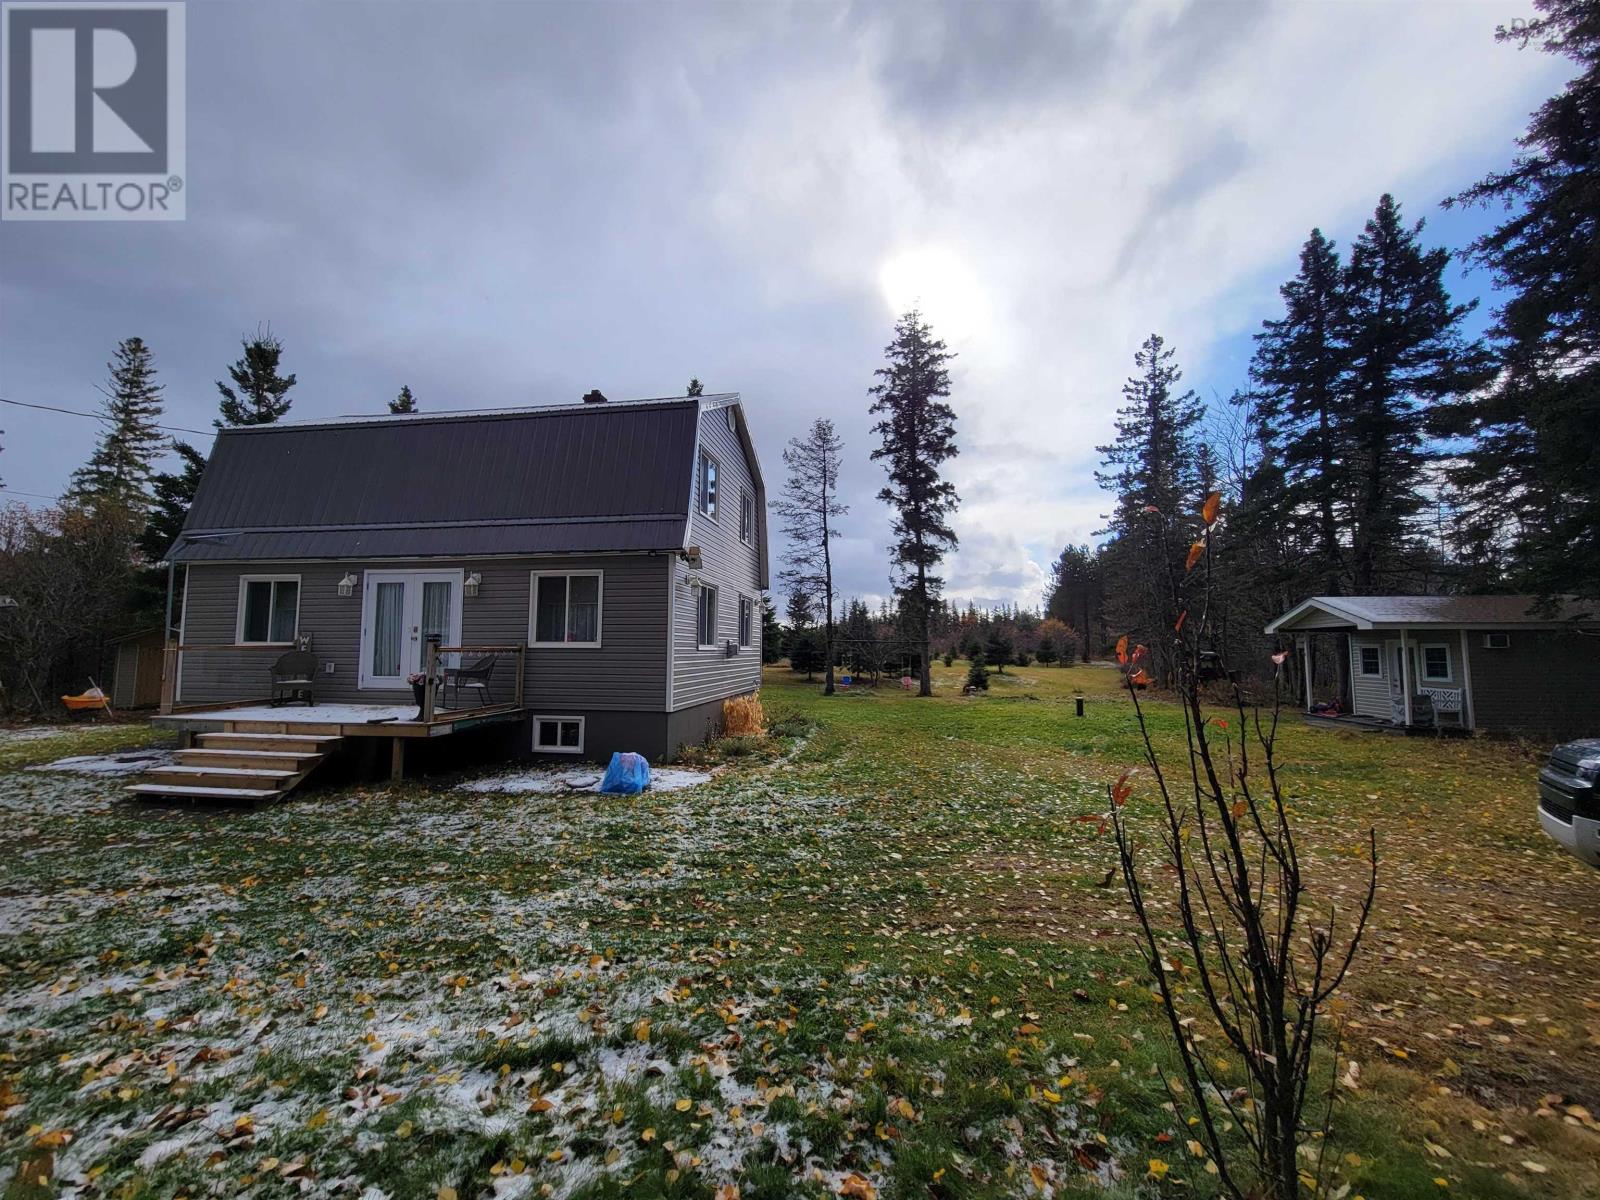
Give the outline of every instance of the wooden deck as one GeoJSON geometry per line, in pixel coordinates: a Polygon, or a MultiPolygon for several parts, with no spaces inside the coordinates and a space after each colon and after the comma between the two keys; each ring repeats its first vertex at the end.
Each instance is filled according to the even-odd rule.
{"type": "Polygon", "coordinates": [[[308,706],[287,704],[277,707],[265,701],[189,707],[150,718],[153,727],[178,730],[183,748],[189,749],[197,737],[208,742],[211,735],[273,735],[292,738],[298,736],[327,739],[330,751],[343,738],[383,738],[391,741],[390,776],[395,781],[404,777],[405,746],[413,740],[442,737],[490,725],[510,723],[524,719],[529,710],[516,703],[437,711],[429,720],[416,720],[416,706],[334,704],[308,706]]]}

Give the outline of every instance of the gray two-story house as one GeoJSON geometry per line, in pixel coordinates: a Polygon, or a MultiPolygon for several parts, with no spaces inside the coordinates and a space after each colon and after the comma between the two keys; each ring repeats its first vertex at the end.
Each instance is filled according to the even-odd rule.
{"type": "Polygon", "coordinates": [[[502,710],[514,695],[529,753],[600,758],[615,750],[635,750],[657,761],[717,730],[724,699],[756,690],[761,680],[760,597],[768,582],[765,493],[742,404],[737,394],[613,402],[592,393],[579,405],[285,423],[221,431],[182,533],[169,555],[181,601],[167,710],[198,718],[267,697],[267,672],[276,651],[303,647],[316,659],[311,715],[354,723],[369,706],[409,704],[432,637],[436,646],[466,648],[445,658],[457,668],[475,661],[474,647],[516,648],[498,655],[479,692],[502,710]]]}

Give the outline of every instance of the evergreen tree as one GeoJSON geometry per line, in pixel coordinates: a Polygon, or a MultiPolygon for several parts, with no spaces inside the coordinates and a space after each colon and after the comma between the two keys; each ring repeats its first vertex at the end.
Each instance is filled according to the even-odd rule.
{"type": "Polygon", "coordinates": [[[396,398],[388,403],[389,412],[394,415],[412,414],[419,411],[415,398],[408,385],[403,385],[396,398]]]}
{"type": "Polygon", "coordinates": [[[881,381],[869,390],[876,398],[869,411],[882,417],[872,428],[882,441],[871,457],[883,461],[890,482],[878,494],[894,510],[892,557],[898,574],[902,616],[914,624],[920,696],[932,696],[930,653],[932,607],[943,582],[933,571],[946,553],[957,546],[957,537],[950,525],[950,515],[959,502],[953,485],[941,476],[940,465],[956,454],[954,411],[944,400],[951,394],[948,364],[954,356],[914,308],[896,321],[894,341],[885,349],[887,365],[874,372],[881,381]]]}
{"type": "Polygon", "coordinates": [[[692,377],[687,385],[686,394],[687,397],[699,397],[703,395],[703,385],[697,377],[692,377]]]}
{"type": "Polygon", "coordinates": [[[791,630],[789,652],[791,669],[797,672],[804,671],[809,682],[817,669],[822,669],[824,662],[824,649],[821,637],[814,629],[791,630]]]}
{"type": "MultiPolygon", "coordinates": [[[[1046,615],[1081,631],[1081,656],[1084,663],[1090,662],[1090,632],[1099,625],[1102,600],[1102,570],[1099,555],[1088,546],[1068,544],[1063,550],[1052,569],[1052,585],[1046,600],[1046,615]]],[[[1070,658],[1070,647],[1063,647],[1061,651],[1064,657],[1070,658]]]]}
{"type": "Polygon", "coordinates": [[[791,633],[811,628],[815,622],[813,599],[805,590],[791,587],[788,593],[786,604],[786,615],[791,633]]]}
{"type": "Polygon", "coordinates": [[[166,441],[157,424],[163,411],[163,385],[156,382],[150,351],[141,338],[131,337],[119,343],[113,360],[108,364],[110,382],[103,392],[101,408],[106,428],[89,461],[73,474],[67,499],[97,511],[110,505],[140,514],[148,508],[154,463],[166,441]]]}
{"type": "Polygon", "coordinates": [[[1004,674],[1005,665],[1012,660],[1014,652],[1014,643],[1005,627],[999,620],[991,622],[984,647],[983,656],[986,661],[993,662],[1000,673],[1004,674]]]}
{"type": "Polygon", "coordinates": [[[1341,335],[1347,357],[1341,386],[1346,395],[1350,458],[1351,536],[1351,581],[1355,594],[1371,594],[1411,560],[1426,468],[1433,456],[1424,439],[1428,407],[1482,382],[1481,355],[1463,340],[1459,324],[1474,305],[1452,305],[1442,278],[1450,257],[1444,249],[1424,250],[1418,241],[1424,222],[1405,227],[1393,197],[1385,193],[1353,248],[1344,278],[1345,304],[1341,335]]]}
{"type": "Polygon", "coordinates": [[[1469,552],[1507,560],[1509,584],[1548,596],[1567,593],[1600,598],[1600,379],[1600,254],[1596,254],[1596,198],[1600,196],[1600,9],[1590,0],[1534,0],[1539,17],[1496,32],[1498,40],[1525,46],[1531,42],[1578,65],[1578,74],[1534,113],[1510,168],[1488,176],[1449,203],[1502,205],[1509,215],[1471,245],[1467,255],[1492,272],[1496,286],[1509,294],[1490,328],[1499,369],[1492,386],[1448,413],[1447,431],[1470,437],[1470,451],[1452,476],[1468,497],[1464,532],[1469,552]]]}
{"type": "Polygon", "coordinates": [[[1036,652],[1037,661],[1043,665],[1048,666],[1058,661],[1059,655],[1052,638],[1048,635],[1044,635],[1040,639],[1036,652]]]}
{"type": "Polygon", "coordinates": [[[831,421],[817,417],[805,438],[792,438],[782,456],[789,472],[782,496],[769,504],[782,520],[781,529],[789,541],[780,578],[791,592],[820,597],[823,603],[825,675],[824,695],[835,694],[834,657],[835,641],[832,540],[840,536],[836,518],[848,513],[848,507],[838,502],[838,475],[844,446],[831,421]]]}
{"type": "Polygon", "coordinates": [[[1163,538],[1163,525],[1196,510],[1196,428],[1204,411],[1193,390],[1175,393],[1182,374],[1161,337],[1152,333],[1135,355],[1136,374],[1123,385],[1124,406],[1118,410],[1115,442],[1099,448],[1105,469],[1095,473],[1100,486],[1115,491],[1116,503],[1107,531],[1113,535],[1101,552],[1107,595],[1115,599],[1112,618],[1149,645],[1157,672],[1171,674],[1170,639],[1156,633],[1170,629],[1175,619],[1167,583],[1169,571],[1181,568],[1186,545],[1169,545],[1163,538]]]}
{"type": "Polygon", "coordinates": [[[1253,402],[1258,435],[1275,452],[1267,454],[1284,478],[1277,519],[1285,524],[1296,511],[1310,513],[1317,554],[1311,572],[1324,595],[1344,593],[1344,544],[1348,537],[1349,466],[1354,457],[1350,431],[1351,415],[1342,400],[1349,355],[1342,339],[1348,325],[1346,282],[1334,244],[1315,228],[1301,250],[1299,274],[1279,289],[1286,309],[1282,319],[1263,321],[1251,367],[1253,390],[1246,396],[1235,397],[1235,403],[1253,402]]]}
{"type": "Polygon", "coordinates": [[[204,455],[187,443],[175,440],[171,446],[180,459],[180,468],[175,472],[158,473],[152,480],[153,500],[144,529],[139,539],[140,550],[149,562],[158,562],[166,557],[182,529],[196,493],[207,461],[204,455]]]}
{"type": "Polygon", "coordinates": [[[296,375],[281,375],[279,369],[283,346],[268,326],[258,329],[255,337],[242,339],[243,356],[227,369],[233,385],[218,381],[216,385],[221,395],[221,417],[216,423],[218,427],[259,425],[273,423],[288,413],[291,403],[286,395],[296,382],[296,375]]]}
{"type": "Polygon", "coordinates": [[[769,595],[763,591],[760,598],[761,642],[762,664],[771,664],[780,661],[783,655],[783,630],[777,619],[777,614],[769,595]]]}
{"type": "Polygon", "coordinates": [[[972,654],[966,685],[968,689],[988,691],[989,686],[989,677],[983,652],[980,648],[972,654]]]}

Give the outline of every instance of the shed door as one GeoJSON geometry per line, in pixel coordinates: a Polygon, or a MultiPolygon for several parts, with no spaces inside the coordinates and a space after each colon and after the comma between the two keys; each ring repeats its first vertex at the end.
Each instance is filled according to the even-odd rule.
{"type": "Polygon", "coordinates": [[[130,640],[120,644],[117,650],[113,696],[113,706],[120,708],[133,708],[136,704],[139,652],[137,641],[130,640]]]}

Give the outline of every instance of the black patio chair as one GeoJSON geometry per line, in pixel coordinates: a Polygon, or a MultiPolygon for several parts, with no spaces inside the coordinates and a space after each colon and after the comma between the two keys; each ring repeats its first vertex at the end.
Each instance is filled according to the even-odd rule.
{"type": "Polygon", "coordinates": [[[302,700],[309,707],[314,705],[314,688],[318,665],[315,655],[305,650],[294,650],[281,655],[273,664],[270,672],[271,684],[271,705],[275,707],[283,703],[302,700]]]}
{"type": "Polygon", "coordinates": [[[493,704],[490,682],[496,661],[495,655],[487,655],[466,666],[446,668],[444,674],[445,707],[450,707],[450,692],[454,689],[458,702],[460,689],[465,688],[479,691],[482,705],[493,704]]]}

